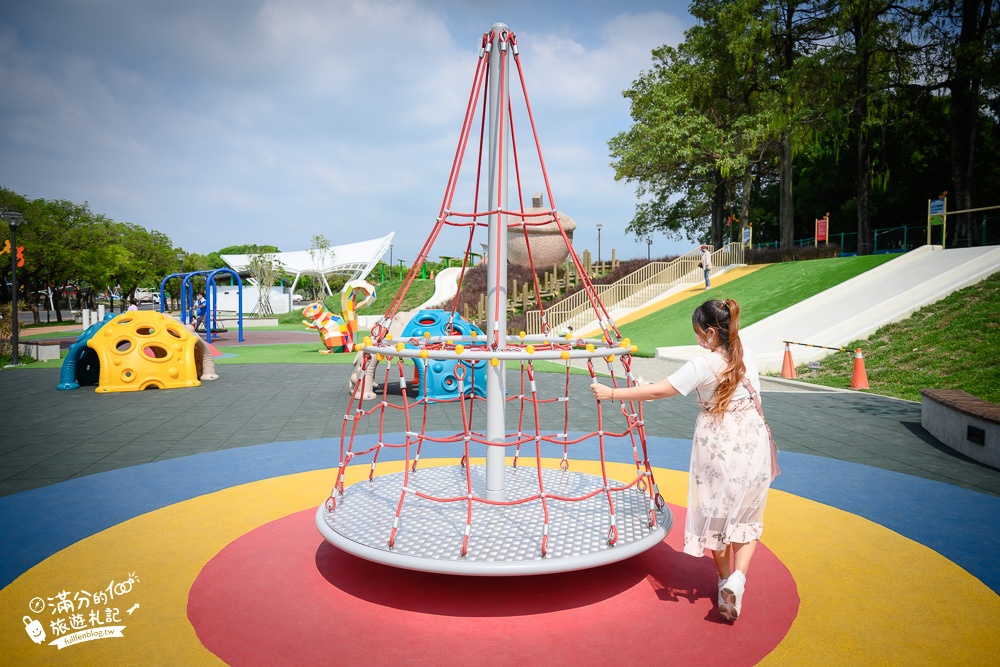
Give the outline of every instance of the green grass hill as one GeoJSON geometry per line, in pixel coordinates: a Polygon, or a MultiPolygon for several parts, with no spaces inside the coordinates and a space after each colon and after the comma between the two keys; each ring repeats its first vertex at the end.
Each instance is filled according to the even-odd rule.
{"type": "MultiPolygon", "coordinates": [[[[920,389],[959,389],[991,402],[1000,404],[1000,273],[995,273],[983,281],[953,293],[946,298],[922,308],[907,319],[883,327],[867,338],[850,342],[849,349],[862,348],[869,385],[873,393],[916,401],[921,401],[920,389]]],[[[836,353],[823,359],[815,378],[805,364],[795,370],[800,380],[844,388],[850,384],[855,354],[836,353]]]]}
{"type": "Polygon", "coordinates": [[[867,256],[788,262],[771,265],[732,282],[710,289],[651,314],[641,319],[619,327],[620,332],[639,348],[638,356],[653,356],[657,347],[692,345],[695,341],[691,323],[691,315],[695,308],[706,300],[733,298],[741,305],[741,327],[746,327],[810,297],[891,260],[895,255],[867,256]]]}

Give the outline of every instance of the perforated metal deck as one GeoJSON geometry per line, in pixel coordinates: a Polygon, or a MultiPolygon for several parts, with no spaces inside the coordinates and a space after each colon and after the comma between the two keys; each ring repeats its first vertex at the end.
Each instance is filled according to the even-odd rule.
{"type": "MultiPolygon", "coordinates": [[[[332,512],[321,506],[316,515],[316,525],[327,540],[340,549],[369,560],[413,570],[480,576],[502,576],[539,574],[583,569],[622,560],[647,550],[662,541],[672,525],[670,509],[656,510],[656,526],[648,527],[648,495],[634,488],[612,494],[619,537],[615,547],[606,543],[612,519],[604,492],[577,503],[548,499],[550,523],[546,557],[542,557],[543,511],[540,500],[511,506],[497,506],[475,503],[467,557],[460,556],[467,515],[465,469],[459,466],[421,468],[410,475],[410,488],[437,497],[462,497],[461,502],[436,502],[407,494],[394,547],[390,550],[388,542],[403,482],[403,472],[382,476],[348,486],[332,512]]],[[[601,477],[568,471],[542,469],[542,478],[547,495],[581,496],[603,486],[601,477]]],[[[505,469],[507,500],[531,496],[538,493],[538,471],[534,467],[505,469]]],[[[473,466],[470,471],[475,496],[485,497],[485,468],[473,466]]]]}

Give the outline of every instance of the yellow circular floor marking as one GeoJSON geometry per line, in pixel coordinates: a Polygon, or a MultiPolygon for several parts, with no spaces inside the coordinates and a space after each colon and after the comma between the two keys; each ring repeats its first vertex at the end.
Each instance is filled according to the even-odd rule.
{"type": "MultiPolygon", "coordinates": [[[[0,591],[0,608],[5,612],[0,638],[5,664],[222,664],[200,642],[186,616],[189,589],[205,564],[229,543],[261,525],[320,504],[328,493],[336,471],[322,470],[264,480],[228,488],[144,514],[82,540],[43,561],[0,591]],[[21,623],[31,599],[64,590],[99,589],[112,579],[120,580],[132,572],[140,579],[122,606],[141,605],[131,617],[122,612],[123,637],[97,640],[64,648],[32,644],[21,623]]],[[[763,662],[773,664],[992,664],[1000,651],[1000,598],[981,582],[933,550],[856,515],[773,489],[769,498],[764,542],[794,576],[801,601],[799,612],[786,637],[763,662]]],[[[656,468],[657,484],[668,503],[685,506],[687,473],[656,468]]],[[[609,462],[609,477],[631,478],[634,466],[609,462]]],[[[351,466],[346,477],[348,485],[365,478],[369,466],[351,466]]],[[[599,475],[599,462],[573,462],[573,470],[599,475]]],[[[401,472],[402,462],[380,463],[379,473],[401,472]]],[[[438,459],[420,465],[455,465],[459,461],[438,459]]],[[[39,615],[47,630],[49,613],[39,615]]],[[[546,460],[547,467],[558,467],[558,461],[546,460]]],[[[747,595],[752,596],[753,569],[747,595]]]]}

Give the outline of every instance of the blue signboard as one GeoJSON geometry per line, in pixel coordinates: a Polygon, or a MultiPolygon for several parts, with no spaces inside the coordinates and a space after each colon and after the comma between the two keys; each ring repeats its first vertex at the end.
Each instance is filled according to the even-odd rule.
{"type": "Polygon", "coordinates": [[[944,221],[943,215],[945,211],[945,201],[944,197],[939,199],[930,200],[929,207],[930,225],[941,225],[944,221]]]}

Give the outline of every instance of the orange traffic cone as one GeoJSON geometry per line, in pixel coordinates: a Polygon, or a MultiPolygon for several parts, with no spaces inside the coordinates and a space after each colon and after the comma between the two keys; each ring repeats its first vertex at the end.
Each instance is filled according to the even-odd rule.
{"type": "Polygon", "coordinates": [[[868,381],[863,357],[861,348],[856,349],[854,366],[852,378],[850,385],[850,389],[869,389],[869,385],[868,381]]]}
{"type": "Polygon", "coordinates": [[[781,375],[782,378],[796,378],[795,368],[790,349],[790,345],[786,343],[783,360],[781,375]]]}

